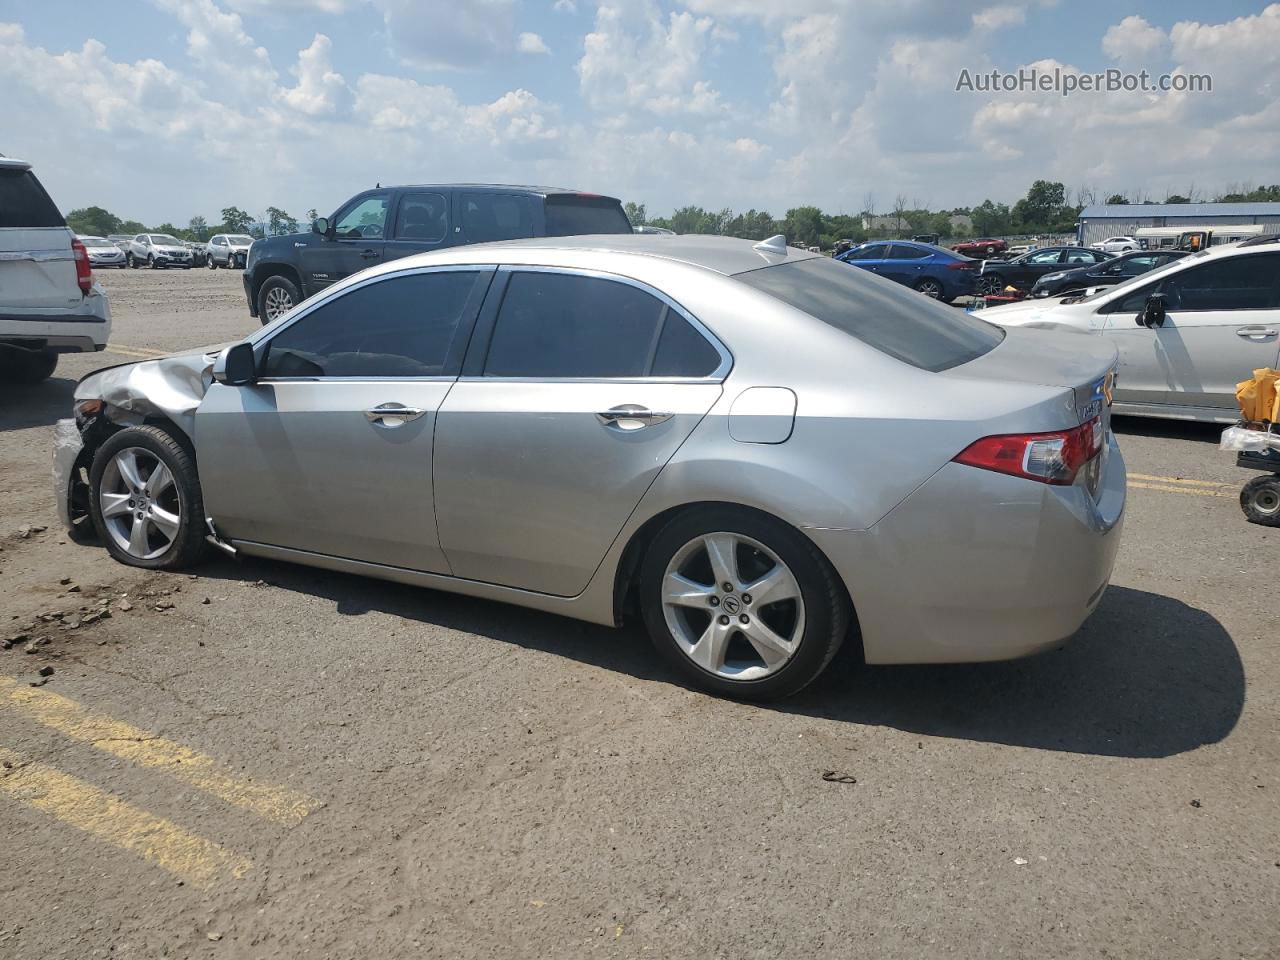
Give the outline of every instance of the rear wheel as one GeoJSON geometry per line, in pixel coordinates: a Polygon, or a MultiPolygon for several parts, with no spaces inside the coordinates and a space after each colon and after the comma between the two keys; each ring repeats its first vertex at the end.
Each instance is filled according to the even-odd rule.
{"type": "Polygon", "coordinates": [[[50,350],[0,349],[0,380],[23,385],[32,385],[40,383],[51,376],[55,369],[58,361],[58,354],[50,350]]]}
{"type": "Polygon", "coordinates": [[[709,507],[678,515],[658,533],[642,561],[640,585],[641,605],[648,632],[657,649],[687,681],[712,692],[740,699],[763,701],[793,695],[816,678],[839,650],[852,619],[848,599],[832,568],[810,541],[787,525],[764,514],[735,507],[709,507]]]}
{"type": "Polygon", "coordinates": [[[156,426],[129,427],[112,435],[96,452],[90,472],[89,506],[93,524],[112,556],[124,564],[150,569],[176,569],[198,562],[206,553],[202,496],[193,458],[188,449],[168,432],[156,426]]]}
{"type": "Polygon", "coordinates": [[[137,260],[131,252],[126,254],[126,262],[128,267],[134,269],[138,268],[139,264],[137,260]]]}
{"type": "Polygon", "coordinates": [[[1240,495],[1241,508],[1249,522],[1274,527],[1280,527],[1280,475],[1263,475],[1249,481],[1243,488],[1240,495]]]}
{"type": "Polygon", "coordinates": [[[933,299],[937,299],[941,300],[943,297],[943,286],[938,280],[931,278],[923,278],[915,286],[916,290],[933,299]]]}

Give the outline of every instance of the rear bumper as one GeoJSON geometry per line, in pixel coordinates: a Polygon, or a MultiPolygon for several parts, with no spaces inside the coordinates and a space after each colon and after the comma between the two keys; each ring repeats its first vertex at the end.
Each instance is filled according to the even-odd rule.
{"type": "Polygon", "coordinates": [[[1126,469],[1113,435],[1108,442],[1108,460],[1096,503],[1083,486],[1056,487],[949,463],[875,526],[865,531],[805,530],[834,564],[847,585],[857,612],[868,663],[943,663],[1010,659],[1052,648],[1076,632],[1100,601],[1111,575],[1123,525],[1126,469]]]}
{"type": "Polygon", "coordinates": [[[109,303],[101,287],[95,283],[90,292],[74,308],[62,310],[33,310],[27,311],[7,310],[0,313],[0,343],[8,343],[30,349],[52,349],[58,352],[91,352],[105,349],[110,333],[111,323],[109,303]]]}

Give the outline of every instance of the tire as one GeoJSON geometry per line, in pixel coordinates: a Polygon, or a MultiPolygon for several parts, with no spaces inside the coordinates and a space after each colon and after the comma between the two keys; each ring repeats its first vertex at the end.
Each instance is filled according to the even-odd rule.
{"type": "Polygon", "coordinates": [[[157,265],[153,256],[149,254],[146,261],[148,268],[153,269],[157,269],[157,265]]]}
{"type": "Polygon", "coordinates": [[[148,569],[176,570],[196,564],[207,555],[203,501],[194,458],[186,444],[158,426],[128,427],[110,436],[94,454],[89,476],[89,507],[93,525],[112,557],[123,564],[148,569]],[[171,482],[149,489],[161,463],[167,471],[171,482]],[[119,512],[104,517],[104,501],[119,512]],[[120,467],[122,460],[133,462],[133,469],[127,473],[120,467]],[[133,538],[141,517],[143,531],[133,538]],[[165,517],[163,525],[154,518],[165,517]],[[133,504],[141,513],[125,505],[133,504]]]}
{"type": "Polygon", "coordinates": [[[994,256],[996,252],[996,247],[992,245],[985,248],[985,251],[988,256],[994,256]]]}
{"type": "Polygon", "coordinates": [[[984,274],[978,278],[978,287],[980,295],[996,295],[1000,293],[1006,285],[1004,278],[998,274],[984,274]]]}
{"type": "Polygon", "coordinates": [[[126,256],[127,266],[131,269],[136,269],[139,267],[139,263],[130,251],[126,256]]]}
{"type": "Polygon", "coordinates": [[[217,270],[217,265],[212,255],[208,257],[207,263],[208,269],[213,270],[217,270]]]}
{"type": "Polygon", "coordinates": [[[1257,477],[1251,480],[1242,488],[1240,496],[1241,507],[1248,521],[1252,523],[1273,527],[1280,527],[1280,475],[1272,474],[1257,477]]]}
{"type": "Polygon", "coordinates": [[[943,300],[944,296],[944,290],[940,281],[932,278],[924,278],[917,282],[915,289],[919,292],[932,299],[943,300]]]}
{"type": "Polygon", "coordinates": [[[15,349],[0,349],[0,381],[21,385],[36,385],[49,378],[56,368],[58,361],[58,354],[50,350],[31,351],[15,349]]]}
{"type": "Polygon", "coordinates": [[[282,276],[272,276],[263,282],[257,297],[258,318],[263,325],[271,322],[283,313],[300,303],[300,295],[295,283],[282,276]]]}
{"type": "Polygon", "coordinates": [[[783,522],[760,512],[731,506],[709,506],[678,514],[659,531],[645,553],[640,570],[640,604],[649,635],[657,650],[687,682],[710,692],[741,700],[768,701],[793,695],[818,677],[838,651],[849,631],[852,613],[847,595],[832,567],[808,539],[783,522]],[[751,597],[745,588],[754,582],[757,588],[780,567],[783,575],[771,589],[780,601],[751,597]],[[678,603],[664,602],[664,586],[673,570],[692,589],[682,592],[678,603]],[[718,544],[721,557],[730,544],[736,572],[712,561],[708,543],[718,544]],[[732,576],[732,590],[724,590],[724,576],[732,576]]]}

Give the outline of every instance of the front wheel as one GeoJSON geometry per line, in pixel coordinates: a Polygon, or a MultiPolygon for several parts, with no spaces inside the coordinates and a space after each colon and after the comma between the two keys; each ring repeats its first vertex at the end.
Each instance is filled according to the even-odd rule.
{"type": "Polygon", "coordinates": [[[157,265],[153,256],[148,254],[147,260],[147,264],[148,268],[152,269],[156,269],[157,265]]]}
{"type": "Polygon", "coordinates": [[[131,252],[126,254],[126,262],[128,267],[132,269],[137,269],[139,265],[137,260],[131,252]]]}
{"type": "Polygon", "coordinates": [[[1249,481],[1243,488],[1240,495],[1241,508],[1249,522],[1267,526],[1280,527],[1280,475],[1262,475],[1249,481]]]}
{"type": "Polygon", "coordinates": [[[809,540],[781,521],[754,511],[732,507],[708,507],[679,514],[660,531],[648,549],[641,565],[640,592],[641,606],[648,631],[658,651],[688,682],[717,694],[753,701],[778,699],[796,693],[820,675],[842,644],[851,622],[851,608],[844,589],[830,565],[809,540]]]}
{"type": "Polygon", "coordinates": [[[89,506],[94,526],[113,558],[128,565],[149,569],[178,569],[198,562],[207,553],[202,495],[193,457],[184,445],[158,426],[126,427],[108,438],[96,452],[90,469],[89,506]]]}
{"type": "Polygon", "coordinates": [[[297,287],[285,277],[273,276],[264,281],[258,295],[258,315],[264,325],[273,321],[294,307],[300,299],[297,287]]]}

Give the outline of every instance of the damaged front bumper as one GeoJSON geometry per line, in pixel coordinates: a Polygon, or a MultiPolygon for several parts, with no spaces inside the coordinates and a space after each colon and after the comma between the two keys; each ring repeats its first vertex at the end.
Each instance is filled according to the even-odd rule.
{"type": "Polygon", "coordinates": [[[60,523],[69,533],[75,532],[79,518],[72,504],[79,502],[78,488],[83,484],[80,474],[80,459],[84,449],[84,443],[75,420],[68,418],[57,421],[54,427],[52,472],[55,501],[60,523]]]}

